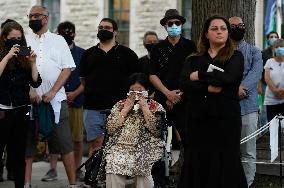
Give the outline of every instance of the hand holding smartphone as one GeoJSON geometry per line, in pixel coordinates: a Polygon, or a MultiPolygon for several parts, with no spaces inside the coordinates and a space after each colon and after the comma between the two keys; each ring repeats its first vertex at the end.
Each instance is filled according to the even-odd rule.
{"type": "Polygon", "coordinates": [[[20,51],[16,54],[19,56],[30,56],[31,54],[31,47],[23,46],[18,46],[19,50],[20,51]]]}

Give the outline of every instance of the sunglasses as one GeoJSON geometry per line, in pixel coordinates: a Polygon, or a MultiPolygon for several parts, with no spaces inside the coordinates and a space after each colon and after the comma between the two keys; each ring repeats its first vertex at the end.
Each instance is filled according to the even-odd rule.
{"type": "Polygon", "coordinates": [[[244,23],[241,23],[237,24],[231,24],[230,26],[232,29],[237,28],[245,28],[245,24],[244,23]]]}
{"type": "Polygon", "coordinates": [[[176,26],[180,26],[182,24],[181,21],[169,21],[168,23],[167,21],[167,26],[172,27],[174,23],[176,26]]]}
{"type": "Polygon", "coordinates": [[[64,35],[74,35],[75,32],[71,29],[67,29],[59,31],[59,34],[64,35]]]}

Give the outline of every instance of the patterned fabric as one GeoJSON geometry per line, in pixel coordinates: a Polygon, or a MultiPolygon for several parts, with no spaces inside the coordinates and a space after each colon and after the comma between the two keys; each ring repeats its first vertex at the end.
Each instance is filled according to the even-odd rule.
{"type": "Polygon", "coordinates": [[[125,119],[124,123],[120,124],[119,121],[120,112],[124,105],[124,101],[118,102],[113,108],[109,117],[108,116],[107,130],[109,135],[109,139],[108,143],[111,143],[113,138],[117,141],[110,146],[107,144],[105,151],[106,166],[105,167],[106,173],[134,176],[150,176],[153,163],[157,161],[162,157],[163,151],[163,145],[161,137],[162,124],[161,117],[161,112],[165,113],[165,111],[161,105],[153,100],[148,101],[149,108],[152,113],[148,124],[144,119],[143,113],[140,109],[136,112],[132,110],[125,119]],[[117,132],[120,132],[119,136],[115,136],[117,132]]]}

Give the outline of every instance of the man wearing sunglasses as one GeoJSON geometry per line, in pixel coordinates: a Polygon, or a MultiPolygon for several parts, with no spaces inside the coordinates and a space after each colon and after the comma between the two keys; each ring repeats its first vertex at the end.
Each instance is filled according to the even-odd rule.
{"type": "Polygon", "coordinates": [[[182,17],[176,9],[170,9],[165,12],[164,17],[160,21],[160,23],[165,29],[168,34],[167,38],[163,40],[152,48],[150,55],[150,75],[149,77],[151,82],[157,91],[155,95],[155,100],[162,104],[167,111],[167,115],[168,123],[175,126],[179,133],[174,137],[173,144],[173,149],[179,149],[178,145],[183,139],[184,126],[183,122],[184,106],[185,103],[183,98],[182,93],[179,88],[179,78],[182,67],[186,57],[196,51],[196,47],[193,41],[186,39],[181,36],[182,29],[182,25],[187,21],[183,16],[182,17]]]}
{"type": "MultiPolygon", "coordinates": [[[[231,27],[231,31],[230,36],[233,42],[235,49],[241,51],[244,57],[244,67],[243,78],[241,83],[239,87],[239,94],[241,110],[242,120],[242,124],[241,139],[249,135],[257,130],[258,110],[258,97],[257,88],[258,82],[261,77],[262,69],[263,65],[261,51],[254,46],[244,41],[245,25],[240,17],[233,16],[229,20],[231,27]]],[[[242,161],[248,161],[243,163],[243,166],[249,187],[253,183],[256,170],[256,165],[252,162],[255,162],[256,158],[256,140],[255,138],[241,145],[241,149],[242,161]]]]}

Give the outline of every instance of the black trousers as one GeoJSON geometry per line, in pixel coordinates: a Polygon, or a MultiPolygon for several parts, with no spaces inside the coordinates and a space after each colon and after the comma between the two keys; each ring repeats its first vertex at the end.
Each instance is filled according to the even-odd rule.
{"type": "Polygon", "coordinates": [[[280,104],[274,105],[268,105],[266,106],[267,110],[267,120],[270,121],[275,117],[273,116],[275,116],[280,113],[283,115],[284,115],[284,103],[280,104]]]}
{"type": "Polygon", "coordinates": [[[0,175],[3,174],[3,170],[6,165],[6,168],[8,172],[8,174],[12,173],[12,164],[11,153],[11,149],[5,145],[4,144],[1,144],[0,147],[0,156],[3,156],[5,151],[5,146],[6,146],[6,152],[7,154],[6,163],[3,162],[5,162],[4,159],[0,159],[0,175]]]}
{"type": "Polygon", "coordinates": [[[24,107],[20,107],[15,109],[9,110],[4,110],[4,117],[0,121],[0,147],[7,146],[10,150],[11,163],[11,167],[13,171],[15,180],[14,179],[15,188],[24,188],[25,168],[25,154],[26,142],[27,128],[29,121],[29,117],[26,115],[29,110],[25,105],[24,107]]]}

